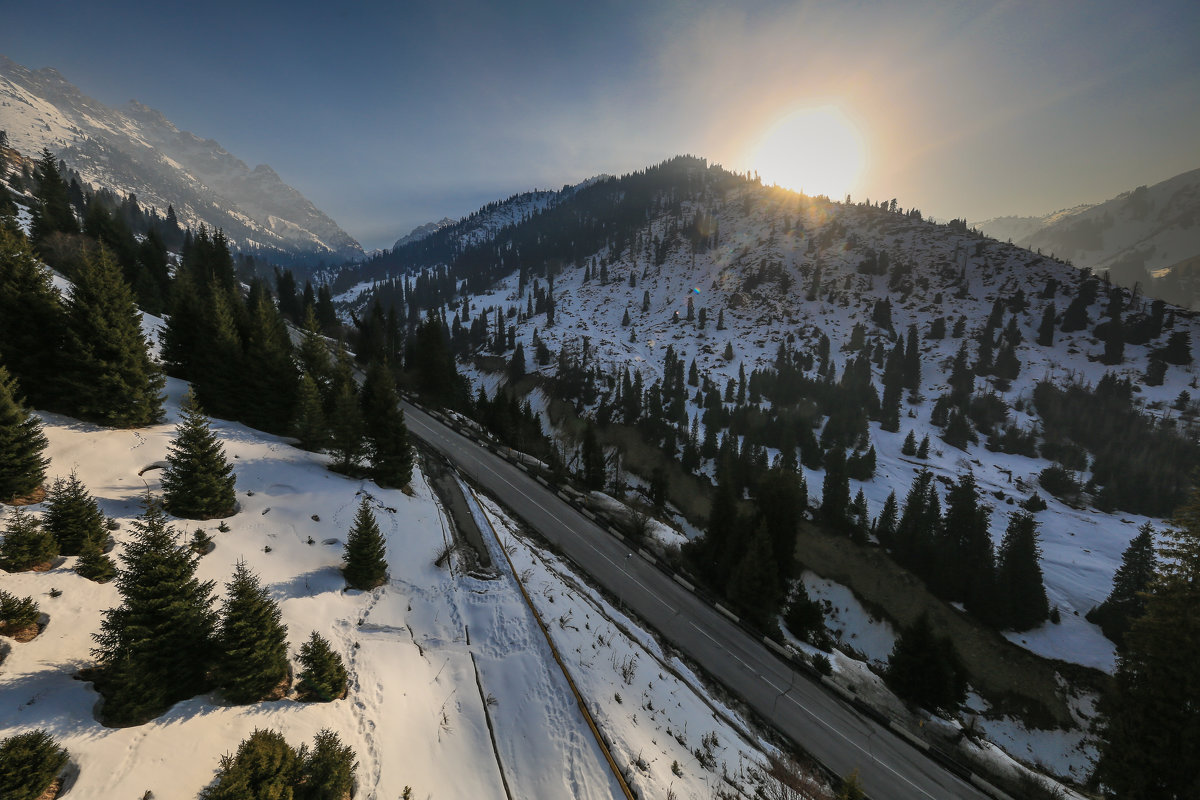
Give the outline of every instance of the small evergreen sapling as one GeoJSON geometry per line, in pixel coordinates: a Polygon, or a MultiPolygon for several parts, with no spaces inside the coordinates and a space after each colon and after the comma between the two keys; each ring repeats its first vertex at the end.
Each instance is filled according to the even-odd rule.
{"type": "Polygon", "coordinates": [[[54,781],[68,761],[68,753],[42,728],[4,738],[0,743],[0,798],[7,800],[34,800],[42,796],[54,781]]]}
{"type": "Polygon", "coordinates": [[[37,603],[30,597],[19,597],[0,588],[0,635],[13,636],[37,624],[40,615],[37,603]]]}
{"type": "Polygon", "coordinates": [[[26,513],[23,508],[15,508],[6,527],[3,540],[0,544],[0,567],[10,572],[26,571],[52,562],[58,556],[58,547],[53,535],[42,527],[38,519],[26,513]]]}
{"type": "Polygon", "coordinates": [[[103,552],[99,541],[92,539],[87,539],[84,544],[75,566],[75,572],[80,576],[98,583],[106,583],[116,575],[116,567],[110,558],[103,552]]]}
{"type": "Polygon", "coordinates": [[[369,591],[385,583],[387,579],[386,545],[366,496],[361,502],[346,543],[343,555],[344,566],[342,570],[349,588],[369,591]]]}
{"type": "Polygon", "coordinates": [[[191,519],[208,519],[230,516],[235,510],[235,477],[220,440],[211,429],[209,421],[200,408],[190,388],[181,407],[183,418],[177,428],[175,438],[168,447],[167,467],[164,471],[162,482],[166,509],[176,516],[191,519]]]}
{"type": "Polygon", "coordinates": [[[299,658],[302,667],[297,686],[300,699],[318,702],[327,702],[344,697],[347,690],[347,674],[341,658],[330,646],[328,641],[313,630],[309,640],[301,646],[299,658]]]}
{"type": "Polygon", "coordinates": [[[88,541],[103,542],[107,535],[104,529],[105,521],[94,498],[89,494],[86,487],[73,470],[68,479],[59,478],[55,480],[49,494],[44,522],[46,528],[56,539],[63,555],[79,555],[88,541]]]}

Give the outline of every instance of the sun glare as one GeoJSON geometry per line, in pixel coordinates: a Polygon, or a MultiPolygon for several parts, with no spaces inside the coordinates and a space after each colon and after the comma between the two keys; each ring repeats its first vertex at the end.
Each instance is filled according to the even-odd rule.
{"type": "Polygon", "coordinates": [[[836,107],[826,106],[797,110],[778,120],[762,135],[750,159],[752,169],[756,170],[765,183],[774,183],[786,188],[812,195],[824,194],[835,200],[841,198],[854,187],[865,165],[865,152],[863,140],[855,125],[836,107]]]}

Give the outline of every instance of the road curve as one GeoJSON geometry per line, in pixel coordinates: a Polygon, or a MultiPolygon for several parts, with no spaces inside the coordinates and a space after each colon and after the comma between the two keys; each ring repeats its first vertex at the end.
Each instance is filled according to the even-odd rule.
{"type": "Polygon", "coordinates": [[[875,800],[986,800],[988,795],[935,762],[890,729],[865,716],[802,673],[796,671],[738,625],[641,558],[524,471],[408,403],[402,404],[410,432],[449,458],[462,472],[494,495],[653,628],[802,748],[840,776],[857,770],[864,790],[875,800]]]}

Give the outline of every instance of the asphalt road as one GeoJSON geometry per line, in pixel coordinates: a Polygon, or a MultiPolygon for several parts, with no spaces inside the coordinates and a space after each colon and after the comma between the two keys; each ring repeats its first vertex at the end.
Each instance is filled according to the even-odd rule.
{"type": "Polygon", "coordinates": [[[897,734],[867,717],[804,674],[794,670],[750,634],[636,554],[522,470],[406,402],[403,406],[410,432],[447,456],[466,475],[488,490],[635,613],[803,749],[840,776],[857,770],[864,789],[873,800],[935,800],[988,798],[986,794],[940,766],[897,734]]]}

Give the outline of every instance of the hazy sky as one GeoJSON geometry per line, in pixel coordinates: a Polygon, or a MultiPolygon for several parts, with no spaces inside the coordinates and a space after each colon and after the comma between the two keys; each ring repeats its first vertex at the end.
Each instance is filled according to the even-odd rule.
{"type": "Polygon", "coordinates": [[[867,159],[852,196],[898,200],[939,218],[1034,214],[1108,197],[1200,166],[1200,1],[1061,0],[1025,2],[653,2],[354,2],[350,3],[160,2],[6,2],[0,17],[0,52],[32,69],[53,66],[90,96],[116,107],[135,97],[201,137],[214,139],[249,164],[267,163],[369,248],[387,246],[414,226],[444,216],[460,217],[489,201],[532,188],[558,188],[600,173],[626,173],[681,153],[700,155],[739,171],[770,168],[750,162],[756,141],[792,108],[833,106],[857,127],[867,159]]]}

